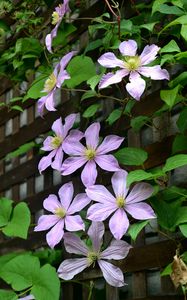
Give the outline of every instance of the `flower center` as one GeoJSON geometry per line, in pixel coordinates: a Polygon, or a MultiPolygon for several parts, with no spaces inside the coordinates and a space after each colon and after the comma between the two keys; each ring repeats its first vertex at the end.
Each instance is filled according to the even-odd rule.
{"type": "Polygon", "coordinates": [[[54,11],[52,15],[52,19],[51,23],[54,25],[55,25],[59,22],[60,18],[59,14],[57,13],[59,12],[54,11]]]}
{"type": "Polygon", "coordinates": [[[62,137],[60,137],[56,136],[52,138],[51,144],[54,149],[58,148],[62,143],[63,141],[62,137]]]}
{"type": "Polygon", "coordinates": [[[120,196],[116,198],[116,202],[118,207],[121,208],[123,208],[125,204],[125,199],[121,196],[120,196]]]}
{"type": "Polygon", "coordinates": [[[95,155],[96,155],[96,151],[94,149],[88,148],[87,150],[86,148],[85,154],[88,160],[90,160],[94,159],[95,155]]]}
{"type": "Polygon", "coordinates": [[[89,266],[93,264],[95,265],[95,263],[99,257],[99,254],[95,252],[88,252],[87,258],[89,266]]]}
{"type": "Polygon", "coordinates": [[[141,61],[139,56],[126,56],[124,60],[125,60],[124,62],[125,66],[129,71],[133,71],[138,69],[141,65],[141,61]]]}
{"type": "Polygon", "coordinates": [[[55,211],[55,215],[56,215],[61,218],[63,219],[65,217],[66,213],[65,209],[64,209],[60,207],[61,208],[57,208],[55,211]]]}
{"type": "Polygon", "coordinates": [[[53,72],[45,82],[44,86],[44,90],[43,91],[48,93],[55,87],[57,80],[56,76],[55,76],[53,72]]]}

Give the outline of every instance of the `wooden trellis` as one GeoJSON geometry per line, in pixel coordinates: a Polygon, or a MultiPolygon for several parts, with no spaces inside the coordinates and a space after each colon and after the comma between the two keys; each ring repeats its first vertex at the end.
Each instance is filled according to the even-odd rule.
{"type": "MultiPolygon", "coordinates": [[[[32,223],[36,223],[37,216],[42,208],[43,200],[51,193],[56,193],[61,185],[66,182],[72,179],[77,193],[82,189],[78,175],[62,177],[54,170],[45,171],[43,175],[39,175],[37,167],[40,156],[32,149],[25,155],[6,161],[5,155],[15,150],[23,144],[35,140],[44,136],[51,128],[52,123],[60,116],[63,118],[69,114],[76,111],[76,104],[80,99],[80,95],[69,92],[61,91],[61,101],[56,112],[48,112],[43,120],[37,115],[36,100],[28,100],[23,104],[24,114],[17,111],[9,111],[5,108],[0,109],[0,195],[8,197],[18,202],[23,201],[27,202],[30,208],[32,215],[32,223]]],[[[118,289],[106,285],[106,291],[103,299],[110,300],[123,300],[128,299],[151,300],[164,300],[183,299],[183,297],[177,294],[169,278],[161,278],[159,271],[171,262],[175,253],[176,247],[175,243],[165,239],[160,235],[145,230],[138,239],[128,257],[124,260],[116,263],[124,272],[127,272],[126,279],[130,286],[118,289]]],[[[145,170],[162,165],[171,154],[171,148],[172,142],[176,133],[174,116],[166,116],[154,120],[159,128],[155,133],[154,127],[148,131],[143,129],[139,134],[135,134],[130,127],[130,119],[126,116],[121,119],[117,129],[116,126],[110,127],[110,133],[125,134],[127,141],[127,145],[136,147],[140,146],[148,152],[149,157],[145,164],[145,170]],[[168,132],[164,129],[168,127],[168,132]]],[[[33,250],[46,246],[45,233],[35,233],[31,231],[28,240],[21,240],[17,238],[7,239],[0,235],[0,254],[2,255],[12,251],[33,250]]],[[[134,106],[132,113],[133,117],[141,115],[150,116],[163,105],[159,97],[159,88],[134,106]]],[[[87,291],[76,284],[65,283],[61,286],[63,291],[62,296],[63,300],[87,299],[87,291]]],[[[104,287],[104,283],[102,280],[102,275],[99,270],[90,269],[78,276],[78,279],[83,281],[96,280],[96,286],[104,287]]],[[[0,81],[0,97],[8,103],[12,95],[18,96],[8,80],[0,81]]],[[[84,22],[79,25],[78,33],[71,35],[70,44],[77,39],[85,40],[86,34],[86,29],[88,24],[84,22]]],[[[104,9],[97,1],[94,6],[83,12],[83,15],[88,16],[94,13],[94,16],[100,15],[104,9]]],[[[107,185],[110,183],[110,174],[106,172],[98,180],[107,185]]],[[[129,167],[123,166],[126,170],[131,170],[129,167]]],[[[96,300],[97,295],[95,294],[92,299],[96,300]]]]}

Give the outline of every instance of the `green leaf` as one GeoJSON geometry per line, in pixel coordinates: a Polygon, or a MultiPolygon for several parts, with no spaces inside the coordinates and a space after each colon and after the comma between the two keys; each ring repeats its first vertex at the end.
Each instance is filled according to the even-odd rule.
{"type": "Polygon", "coordinates": [[[152,9],[152,16],[155,12],[159,11],[161,5],[165,3],[166,2],[168,1],[166,0],[156,0],[153,2],[152,9]]]}
{"type": "Polygon", "coordinates": [[[130,225],[130,227],[128,231],[128,233],[131,237],[133,241],[135,241],[138,235],[141,231],[149,222],[147,219],[146,221],[142,221],[134,224],[132,225],[130,225]]]}
{"type": "Polygon", "coordinates": [[[94,76],[87,80],[87,84],[91,86],[90,87],[94,92],[95,88],[99,82],[101,78],[103,75],[104,74],[99,74],[101,75],[94,75],[94,76]]]}
{"type": "Polygon", "coordinates": [[[33,99],[37,99],[47,94],[43,92],[42,91],[44,87],[44,84],[46,80],[48,77],[49,76],[45,74],[44,76],[43,74],[41,75],[34,80],[31,86],[27,92],[27,93],[23,100],[25,101],[26,100],[30,98],[33,99]]]}
{"type": "Polygon", "coordinates": [[[14,300],[18,299],[17,294],[12,291],[4,290],[0,289],[0,300],[14,300]]]}
{"type": "Polygon", "coordinates": [[[180,207],[177,214],[176,214],[177,216],[176,225],[179,225],[183,223],[187,223],[187,207],[183,206],[184,207],[180,207]]]}
{"type": "Polygon", "coordinates": [[[94,104],[90,106],[84,111],[83,116],[85,118],[89,118],[95,115],[99,108],[100,108],[100,104],[94,104]]]}
{"type": "Polygon", "coordinates": [[[169,85],[170,88],[173,88],[180,84],[180,85],[184,87],[187,83],[187,71],[185,71],[183,72],[171,81],[170,81],[168,85],[169,85]]]}
{"type": "Polygon", "coordinates": [[[13,210],[13,214],[10,221],[8,223],[2,230],[3,233],[8,236],[14,236],[19,237],[25,239],[27,238],[28,231],[30,224],[30,219],[31,219],[30,215],[30,211],[26,203],[22,202],[18,204],[17,205],[13,210]]]}
{"type": "Polygon", "coordinates": [[[180,85],[177,85],[176,87],[170,90],[161,90],[160,92],[160,96],[163,101],[171,108],[176,104],[177,100],[178,93],[180,88],[180,85]]]}
{"type": "Polygon", "coordinates": [[[114,156],[115,156],[120,164],[129,165],[134,165],[138,166],[139,165],[143,165],[143,163],[147,160],[148,156],[147,152],[143,150],[138,148],[128,147],[126,148],[120,149],[120,150],[116,152],[114,156]]]}
{"type": "Polygon", "coordinates": [[[155,173],[151,172],[149,172],[149,173],[143,170],[138,170],[132,171],[128,174],[127,179],[127,185],[130,186],[133,182],[137,182],[145,180],[149,180],[156,179],[165,175],[163,171],[161,169],[157,169],[155,173]]]}
{"type": "Polygon", "coordinates": [[[89,90],[87,91],[82,95],[81,100],[82,101],[89,98],[96,97],[97,95],[97,93],[96,92],[92,90],[89,90]]]}
{"type": "Polygon", "coordinates": [[[172,145],[172,154],[176,154],[175,153],[187,150],[187,136],[181,134],[181,135],[178,134],[175,138],[172,145]]]}
{"type": "Polygon", "coordinates": [[[161,276],[167,276],[171,274],[172,272],[172,263],[168,264],[170,265],[167,265],[161,273],[161,276]]]}
{"type": "Polygon", "coordinates": [[[32,286],[34,277],[37,276],[40,269],[40,265],[39,260],[38,258],[27,254],[23,254],[16,257],[11,260],[5,264],[3,268],[0,272],[0,276],[6,283],[10,284],[15,291],[20,291],[28,288],[32,286]]]}
{"type": "Polygon", "coordinates": [[[163,167],[163,171],[166,172],[170,171],[177,168],[181,167],[185,165],[187,165],[187,154],[180,154],[173,156],[167,159],[166,162],[165,166],[163,167]]]}
{"type": "Polygon", "coordinates": [[[77,86],[81,83],[87,80],[96,75],[96,70],[95,65],[90,57],[84,56],[77,56],[73,58],[68,65],[67,70],[71,78],[69,80],[65,80],[65,84],[66,84],[68,88],[73,88],[77,86]]]}
{"type": "Polygon", "coordinates": [[[11,214],[12,210],[12,205],[13,201],[9,199],[5,198],[0,198],[0,227],[2,227],[8,224],[11,214]]]}
{"type": "Polygon", "coordinates": [[[146,116],[139,116],[137,117],[136,117],[132,119],[131,120],[130,124],[133,129],[137,132],[148,122],[150,121],[150,118],[146,116]]]}
{"type": "Polygon", "coordinates": [[[12,98],[9,100],[11,102],[15,102],[20,101],[24,98],[22,97],[16,97],[12,98]]]}
{"type": "Polygon", "coordinates": [[[47,264],[42,267],[38,273],[35,272],[35,274],[33,282],[33,286],[31,292],[31,294],[33,294],[37,300],[59,300],[60,292],[60,281],[57,275],[55,268],[54,268],[48,264],[47,264]]]}
{"type": "Polygon", "coordinates": [[[35,142],[30,142],[28,143],[27,143],[23,145],[22,145],[16,150],[12,152],[7,154],[5,158],[5,160],[7,160],[18,156],[24,154],[30,150],[36,145],[35,142]]]}
{"type": "Polygon", "coordinates": [[[160,34],[168,28],[176,25],[186,25],[187,23],[187,15],[183,15],[183,16],[177,18],[165,26],[160,32],[160,34]]]}
{"type": "Polygon", "coordinates": [[[12,106],[11,107],[12,110],[16,110],[22,112],[25,110],[21,109],[23,108],[17,105],[14,105],[12,106]]]}
{"type": "Polygon", "coordinates": [[[177,125],[181,132],[182,133],[184,133],[186,131],[187,127],[187,107],[185,107],[180,114],[180,115],[177,121],[177,125]]]}
{"type": "MultiPolygon", "coordinates": [[[[171,63],[169,62],[174,62],[174,58],[173,54],[164,54],[166,55],[162,55],[160,63],[160,67],[161,66],[166,62],[171,63]]],[[[170,86],[169,83],[168,85],[170,86]]]]}
{"type": "Polygon", "coordinates": [[[149,23],[140,25],[140,28],[142,28],[146,29],[151,32],[153,31],[154,27],[158,22],[151,22],[153,23],[149,23]]]}
{"type": "Polygon", "coordinates": [[[175,41],[176,40],[172,40],[160,50],[160,53],[176,52],[180,52],[181,51],[179,47],[175,41]]]}
{"type": "Polygon", "coordinates": [[[111,125],[117,120],[120,118],[122,112],[121,109],[116,109],[112,111],[106,120],[106,122],[110,123],[108,124],[111,125]]]}
{"type": "Polygon", "coordinates": [[[172,14],[180,16],[184,14],[184,11],[179,8],[175,6],[171,6],[166,4],[162,4],[158,10],[159,12],[163,14],[167,14],[172,15],[172,14]]]}
{"type": "Polygon", "coordinates": [[[186,42],[187,40],[187,24],[185,24],[181,26],[181,32],[180,33],[182,37],[183,37],[186,42]]]}
{"type": "Polygon", "coordinates": [[[88,52],[96,49],[103,45],[103,43],[101,39],[97,39],[97,40],[90,42],[86,48],[85,49],[84,54],[86,54],[88,52]]]}

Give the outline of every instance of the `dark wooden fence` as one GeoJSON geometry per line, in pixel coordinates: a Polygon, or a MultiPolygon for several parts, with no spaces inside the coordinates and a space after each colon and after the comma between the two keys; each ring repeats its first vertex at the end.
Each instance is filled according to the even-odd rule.
{"type": "MultiPolygon", "coordinates": [[[[50,170],[45,171],[43,175],[39,175],[37,167],[40,157],[34,149],[27,152],[27,154],[9,160],[5,160],[5,155],[15,150],[20,146],[30,141],[37,141],[49,131],[53,122],[60,116],[63,118],[70,113],[75,111],[77,101],[80,101],[80,95],[62,90],[61,95],[61,101],[58,107],[58,111],[47,113],[43,120],[37,115],[36,100],[29,100],[23,104],[24,110],[23,114],[17,111],[9,111],[5,108],[0,109],[0,195],[11,198],[18,202],[23,200],[28,203],[32,214],[32,223],[36,223],[37,217],[41,212],[43,200],[51,193],[56,193],[60,186],[71,179],[74,183],[77,191],[80,191],[80,181],[79,176],[71,177],[72,176],[61,177],[56,171],[50,170]]],[[[94,280],[97,288],[94,293],[93,299],[119,300],[128,299],[151,300],[162,300],[184,299],[175,290],[169,278],[160,278],[160,272],[167,264],[171,262],[175,253],[176,247],[175,243],[159,234],[151,232],[147,227],[141,234],[127,258],[123,261],[116,263],[126,274],[126,281],[129,285],[123,288],[117,289],[106,284],[105,292],[103,292],[104,284],[100,271],[92,269],[82,273],[77,279],[85,281],[94,280]],[[103,294],[103,298],[99,296],[103,294]]],[[[137,134],[130,129],[130,119],[126,116],[121,119],[117,129],[115,126],[111,128],[110,133],[122,133],[126,132],[128,146],[142,147],[148,152],[149,157],[145,164],[145,169],[149,169],[163,164],[165,160],[171,153],[171,148],[172,142],[176,133],[176,121],[177,115],[170,116],[166,113],[163,117],[158,117],[154,119],[154,123],[158,129],[147,127],[137,134]]],[[[28,240],[21,240],[17,238],[7,239],[0,235],[0,254],[2,255],[11,251],[34,250],[46,246],[45,233],[35,233],[31,231],[28,240]]],[[[159,109],[162,105],[159,95],[159,87],[152,93],[135,105],[132,111],[133,117],[140,115],[152,116],[155,111],[159,109]]],[[[79,299],[86,300],[88,296],[87,290],[75,284],[65,283],[62,287],[62,299],[67,300],[75,300],[79,299]]],[[[9,103],[10,98],[15,95],[17,96],[17,92],[11,86],[10,80],[2,80],[0,83],[0,91],[1,99],[9,103]]],[[[78,38],[85,41],[87,25],[89,25],[84,23],[79,24],[78,32],[71,37],[70,42],[71,43],[78,38]]],[[[98,1],[95,5],[82,13],[86,16],[93,15],[98,15],[102,12],[104,8],[98,1]]],[[[101,180],[108,184],[110,179],[105,173],[101,180]]],[[[156,221],[152,223],[153,227],[157,227],[156,221]]],[[[130,167],[123,167],[130,171],[130,167]]]]}

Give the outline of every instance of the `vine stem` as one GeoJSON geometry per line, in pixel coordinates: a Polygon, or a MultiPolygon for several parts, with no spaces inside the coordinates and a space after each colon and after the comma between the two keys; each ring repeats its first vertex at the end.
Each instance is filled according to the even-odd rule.
{"type": "Polygon", "coordinates": [[[88,300],[91,300],[92,296],[93,289],[94,285],[94,282],[92,281],[90,281],[90,287],[89,291],[88,300]]]}
{"type": "Polygon", "coordinates": [[[121,18],[119,10],[118,9],[119,15],[115,13],[115,12],[110,4],[108,0],[105,0],[105,2],[112,14],[116,17],[118,25],[118,36],[120,41],[121,35],[121,18]]]}
{"type": "Polygon", "coordinates": [[[32,287],[29,288],[19,294],[19,297],[24,295],[28,292],[31,291],[32,287]]]}

